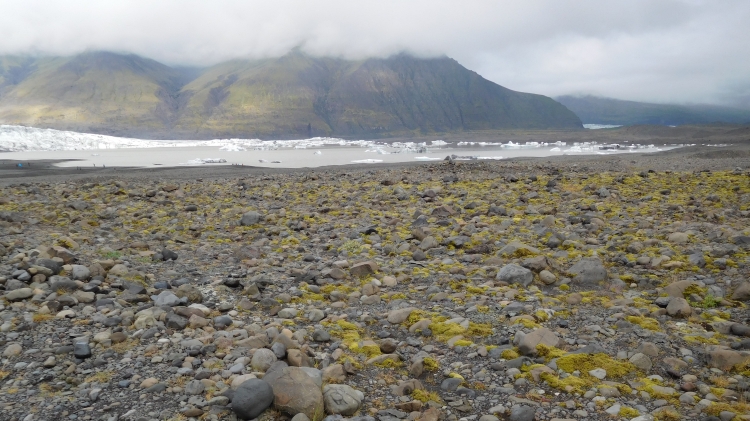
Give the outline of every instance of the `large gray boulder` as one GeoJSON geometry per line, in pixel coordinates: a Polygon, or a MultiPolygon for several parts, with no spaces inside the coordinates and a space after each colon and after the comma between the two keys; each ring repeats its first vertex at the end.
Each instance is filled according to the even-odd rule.
{"type": "Polygon", "coordinates": [[[547,346],[556,347],[560,344],[560,340],[557,334],[546,328],[542,327],[524,336],[519,343],[519,350],[522,355],[535,355],[537,352],[537,345],[542,344],[547,346]]]}
{"type": "Polygon", "coordinates": [[[516,264],[509,264],[500,269],[496,276],[497,281],[507,282],[509,284],[519,284],[525,287],[532,283],[533,279],[533,272],[530,270],[516,264]]]}
{"type": "Polygon", "coordinates": [[[568,272],[577,283],[590,286],[596,285],[606,280],[608,275],[605,266],[599,258],[593,257],[582,259],[571,267],[568,272]]]}
{"type": "Polygon", "coordinates": [[[170,291],[164,290],[159,295],[154,298],[154,305],[159,307],[164,306],[173,307],[178,305],[181,303],[181,299],[174,294],[170,291]]]}
{"type": "Polygon", "coordinates": [[[255,211],[251,211],[247,212],[241,217],[240,224],[244,226],[254,225],[260,222],[261,218],[261,214],[255,211]]]}
{"type": "Polygon", "coordinates": [[[328,384],[323,389],[324,401],[326,412],[330,414],[339,414],[349,416],[354,415],[361,405],[364,395],[363,393],[347,385],[339,384],[328,384]]]}
{"type": "Polygon", "coordinates": [[[261,414],[274,402],[274,395],[272,387],[266,382],[257,378],[244,381],[236,390],[232,398],[232,409],[238,418],[244,420],[249,420],[257,418],[261,414]]]}
{"type": "Polygon", "coordinates": [[[83,265],[72,265],[71,279],[75,280],[86,281],[90,278],[91,274],[89,268],[83,265]]]}
{"type": "Polygon", "coordinates": [[[264,375],[264,380],[270,384],[273,390],[274,396],[274,404],[276,408],[290,415],[295,415],[299,413],[303,413],[311,419],[322,419],[324,412],[324,399],[320,388],[310,376],[302,369],[298,367],[286,367],[276,370],[271,370],[264,375]]]}

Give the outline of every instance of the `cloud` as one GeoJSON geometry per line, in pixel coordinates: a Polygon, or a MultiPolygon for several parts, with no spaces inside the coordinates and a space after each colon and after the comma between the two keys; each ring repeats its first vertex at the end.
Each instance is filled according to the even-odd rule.
{"type": "Polygon", "coordinates": [[[645,101],[750,104],[750,24],[750,2],[742,0],[634,0],[626,2],[578,1],[479,1],[462,2],[438,0],[382,1],[207,1],[184,0],[76,1],[4,0],[0,17],[0,54],[38,54],[69,55],[88,50],[107,50],[136,53],[169,64],[205,66],[233,58],[277,57],[298,46],[310,54],[350,58],[381,57],[404,51],[423,56],[448,55],[481,75],[511,89],[550,95],[582,93],[645,101]]]}

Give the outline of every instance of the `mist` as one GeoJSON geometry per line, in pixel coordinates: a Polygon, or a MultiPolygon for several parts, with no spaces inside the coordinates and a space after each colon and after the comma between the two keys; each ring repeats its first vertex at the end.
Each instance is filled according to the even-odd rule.
{"type": "Polygon", "coordinates": [[[71,55],[94,49],[138,54],[171,65],[206,66],[234,58],[259,58],[281,56],[296,47],[311,55],[360,59],[406,52],[425,57],[447,55],[486,78],[511,89],[548,95],[589,94],[631,100],[665,103],[707,103],[750,107],[750,2],[682,0],[612,2],[590,1],[528,1],[524,2],[482,1],[463,2],[432,0],[359,2],[345,1],[287,1],[264,2],[230,1],[212,2],[183,0],[107,2],[10,0],[0,4],[0,54],[35,55],[71,55]]]}

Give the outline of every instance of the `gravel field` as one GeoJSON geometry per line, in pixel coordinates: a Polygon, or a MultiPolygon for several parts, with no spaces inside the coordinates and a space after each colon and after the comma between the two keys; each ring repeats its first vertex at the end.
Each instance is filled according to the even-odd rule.
{"type": "Polygon", "coordinates": [[[735,141],[730,147],[694,146],[661,153],[526,159],[489,162],[442,162],[278,170],[243,167],[72,170],[52,167],[52,162],[33,162],[31,168],[0,166],[0,420],[346,420],[559,420],[750,420],[750,141],[735,141]]]}

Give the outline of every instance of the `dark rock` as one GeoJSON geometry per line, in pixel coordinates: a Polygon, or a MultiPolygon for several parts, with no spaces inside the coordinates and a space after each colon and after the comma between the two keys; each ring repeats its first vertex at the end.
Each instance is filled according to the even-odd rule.
{"type": "Polygon", "coordinates": [[[534,421],[536,412],[535,408],[531,406],[521,405],[514,405],[511,407],[510,420],[513,421],[534,421]]]}
{"type": "Polygon", "coordinates": [[[169,313],[166,318],[166,327],[169,328],[180,330],[184,329],[188,323],[188,319],[173,313],[169,313]]]}
{"type": "Polygon", "coordinates": [[[164,261],[173,260],[173,261],[178,259],[178,254],[175,252],[165,248],[161,250],[161,254],[164,261]]]}
{"type": "Polygon", "coordinates": [[[265,381],[258,379],[249,379],[241,384],[233,394],[231,407],[233,411],[239,419],[248,420],[255,419],[269,407],[274,402],[274,393],[272,387],[265,381]]]}
{"type": "Polygon", "coordinates": [[[91,350],[87,342],[76,342],[73,347],[73,353],[75,358],[82,359],[90,358],[92,355],[91,350]]]}

